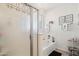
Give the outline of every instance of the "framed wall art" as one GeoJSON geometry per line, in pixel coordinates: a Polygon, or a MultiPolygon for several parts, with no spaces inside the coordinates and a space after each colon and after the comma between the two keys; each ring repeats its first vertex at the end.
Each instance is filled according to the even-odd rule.
{"type": "Polygon", "coordinates": [[[59,24],[61,27],[61,29],[68,31],[70,31],[71,27],[71,26],[73,23],[73,14],[69,14],[69,15],[59,17],[59,24]]]}

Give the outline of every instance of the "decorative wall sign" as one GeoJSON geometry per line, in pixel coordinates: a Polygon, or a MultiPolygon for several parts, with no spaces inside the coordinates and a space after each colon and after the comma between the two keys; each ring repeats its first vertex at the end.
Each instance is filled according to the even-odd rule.
{"type": "Polygon", "coordinates": [[[65,17],[65,23],[72,24],[73,22],[73,15],[71,14],[66,16],[65,17]]]}
{"type": "Polygon", "coordinates": [[[64,23],[61,25],[61,29],[65,31],[67,31],[67,25],[68,24],[64,23]]]}
{"type": "Polygon", "coordinates": [[[59,17],[59,25],[62,25],[64,22],[65,21],[65,17],[64,16],[60,16],[62,17],[59,17]]]}
{"type": "Polygon", "coordinates": [[[70,31],[71,26],[73,23],[73,14],[69,14],[69,15],[59,17],[59,24],[61,27],[61,29],[68,31],[70,31]]]}

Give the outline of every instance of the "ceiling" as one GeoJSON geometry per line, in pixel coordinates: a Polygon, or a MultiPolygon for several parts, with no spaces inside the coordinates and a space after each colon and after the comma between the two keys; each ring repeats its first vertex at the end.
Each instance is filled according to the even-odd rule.
{"type": "Polygon", "coordinates": [[[46,11],[52,8],[54,8],[60,4],[58,3],[30,3],[30,5],[40,10],[42,10],[46,11]]]}
{"type": "Polygon", "coordinates": [[[43,11],[44,12],[48,11],[52,9],[56,9],[55,8],[60,6],[71,5],[76,4],[74,3],[29,3],[30,5],[38,9],[43,11]]]}

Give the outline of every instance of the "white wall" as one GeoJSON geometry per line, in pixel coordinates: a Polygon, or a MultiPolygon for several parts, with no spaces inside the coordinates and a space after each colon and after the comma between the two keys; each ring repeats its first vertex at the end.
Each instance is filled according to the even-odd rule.
{"type": "MultiPolygon", "coordinates": [[[[55,47],[55,43],[50,42],[52,41],[48,42],[47,40],[47,36],[45,36],[49,34],[45,33],[46,30],[44,28],[45,24],[44,19],[45,21],[44,17],[45,19],[46,12],[43,11],[45,10],[41,10],[39,13],[39,26],[38,39],[38,43],[39,53],[38,51],[40,57],[41,56],[47,56],[53,51],[55,47]]],[[[51,34],[51,33],[50,32],[50,34],[51,34]]]]}
{"type": "MultiPolygon", "coordinates": [[[[47,37],[46,32],[48,35],[47,31],[48,27],[48,23],[51,19],[54,23],[52,26],[52,28],[51,32],[54,37],[55,37],[56,43],[56,47],[61,49],[67,51],[68,41],[68,40],[74,38],[72,37],[76,37],[79,38],[79,26],[77,24],[79,20],[78,17],[78,12],[79,14],[78,9],[78,4],[62,4],[53,9],[49,10],[45,16],[45,20],[44,18],[45,24],[45,31],[46,29],[45,34],[46,36],[44,37],[47,37]],[[69,14],[73,14],[74,24],[72,26],[72,30],[70,31],[65,31],[61,30],[61,26],[60,28],[59,24],[58,20],[59,22],[59,17],[62,16],[68,15],[69,14]]],[[[46,42],[48,41],[46,40],[45,45],[46,44],[49,44],[47,43],[46,42]]]]}

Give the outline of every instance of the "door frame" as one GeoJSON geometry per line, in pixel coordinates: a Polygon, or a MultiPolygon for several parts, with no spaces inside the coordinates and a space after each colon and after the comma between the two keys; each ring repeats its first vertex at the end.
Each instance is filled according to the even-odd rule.
{"type": "Polygon", "coordinates": [[[39,19],[39,10],[36,8],[26,3],[23,3],[30,8],[30,56],[33,56],[33,41],[32,37],[33,33],[32,35],[33,26],[32,28],[33,22],[33,17],[32,12],[33,14],[32,9],[35,9],[37,12],[37,57],[39,54],[39,49],[38,45],[39,47],[38,42],[38,37],[39,25],[39,21],[38,23],[39,19]]]}

